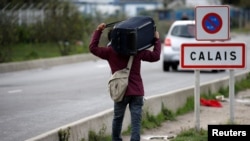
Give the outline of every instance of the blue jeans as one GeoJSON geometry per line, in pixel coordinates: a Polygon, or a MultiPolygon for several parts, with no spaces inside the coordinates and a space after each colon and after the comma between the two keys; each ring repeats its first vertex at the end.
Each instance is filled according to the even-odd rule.
{"type": "Polygon", "coordinates": [[[120,102],[114,103],[114,114],[112,126],[112,141],[122,141],[121,135],[122,125],[126,108],[129,103],[129,108],[131,116],[131,137],[130,141],[140,141],[140,134],[141,124],[142,112],[143,100],[143,96],[125,96],[123,100],[120,102]]]}

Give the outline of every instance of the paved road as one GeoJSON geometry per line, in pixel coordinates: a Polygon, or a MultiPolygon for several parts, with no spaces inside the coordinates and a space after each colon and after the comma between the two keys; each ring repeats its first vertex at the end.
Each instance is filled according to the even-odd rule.
{"type": "MultiPolygon", "coordinates": [[[[90,61],[60,66],[44,69],[38,69],[0,74],[0,135],[1,141],[18,141],[27,139],[61,126],[80,119],[97,113],[107,109],[112,108],[112,103],[107,92],[106,86],[110,71],[106,62],[101,60],[96,61],[90,61]]],[[[154,95],[167,92],[185,87],[194,86],[194,73],[191,71],[167,72],[162,72],[162,61],[155,63],[148,63],[146,62],[142,64],[142,74],[144,79],[146,96],[154,95]]],[[[215,73],[201,72],[201,83],[229,76],[229,71],[215,73]]],[[[250,44],[249,36],[238,36],[233,39],[239,41],[246,41],[247,45],[250,44]]],[[[248,57],[248,68],[245,70],[235,70],[236,73],[243,71],[249,70],[250,61],[248,57]]],[[[250,54],[250,49],[247,47],[248,54],[250,54]]]]}

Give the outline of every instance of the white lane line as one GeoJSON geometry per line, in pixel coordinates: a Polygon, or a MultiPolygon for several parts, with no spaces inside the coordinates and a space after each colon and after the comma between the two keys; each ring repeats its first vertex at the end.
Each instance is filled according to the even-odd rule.
{"type": "Polygon", "coordinates": [[[100,64],[96,66],[99,68],[104,68],[109,66],[106,64],[100,64]]]}
{"type": "Polygon", "coordinates": [[[11,90],[7,92],[9,93],[20,93],[24,90],[20,89],[15,89],[17,90],[11,90]]]}

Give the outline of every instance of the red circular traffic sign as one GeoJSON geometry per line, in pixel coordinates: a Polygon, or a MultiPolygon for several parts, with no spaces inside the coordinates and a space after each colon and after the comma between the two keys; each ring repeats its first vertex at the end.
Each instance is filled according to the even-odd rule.
{"type": "Polygon", "coordinates": [[[222,27],[223,24],[222,19],[218,14],[214,13],[210,13],[206,14],[202,20],[202,26],[205,31],[210,34],[214,34],[218,32],[219,32],[222,27]]]}

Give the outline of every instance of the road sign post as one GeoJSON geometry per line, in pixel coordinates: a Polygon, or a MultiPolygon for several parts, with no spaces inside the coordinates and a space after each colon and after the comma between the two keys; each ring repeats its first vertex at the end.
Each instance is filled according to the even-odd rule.
{"type": "Polygon", "coordinates": [[[222,42],[218,43],[186,43],[182,44],[181,48],[181,52],[180,67],[184,69],[195,69],[195,79],[196,77],[195,86],[195,116],[196,130],[200,130],[199,118],[199,113],[200,97],[200,93],[199,89],[200,87],[199,82],[200,74],[199,70],[202,69],[230,69],[230,77],[229,84],[230,92],[229,90],[230,104],[230,121],[232,124],[234,120],[233,115],[234,117],[234,103],[233,105],[234,99],[234,74],[233,69],[244,69],[246,66],[246,50],[245,43],[235,43],[230,42],[226,43],[225,42],[222,42]]]}
{"type": "Polygon", "coordinates": [[[234,74],[233,69],[244,69],[246,66],[246,50],[245,43],[226,43],[220,42],[222,43],[187,43],[182,44],[181,49],[181,55],[180,64],[181,68],[186,69],[195,69],[195,76],[196,80],[195,85],[195,105],[196,129],[199,130],[199,107],[200,93],[199,89],[200,85],[197,83],[199,78],[200,78],[199,74],[200,74],[198,70],[203,69],[230,69],[230,78],[229,82],[230,94],[229,93],[230,99],[230,122],[233,123],[234,117],[233,119],[234,114],[233,112],[234,104],[233,106],[234,96],[234,88],[233,90],[234,84],[234,74]]]}
{"type": "MultiPolygon", "coordinates": [[[[218,43],[214,44],[207,43],[199,44],[186,44],[184,43],[181,48],[181,59],[180,63],[181,68],[188,69],[195,69],[195,103],[195,116],[196,130],[200,130],[199,118],[200,106],[200,87],[199,83],[200,75],[200,69],[229,69],[230,71],[229,89],[230,105],[230,119],[233,124],[233,117],[234,87],[234,69],[241,68],[245,68],[246,63],[245,44],[243,43],[232,43],[222,44],[218,43]]],[[[195,37],[197,41],[226,41],[230,39],[230,25],[229,6],[197,6],[195,9],[195,15],[196,31],[195,37]]]]}

